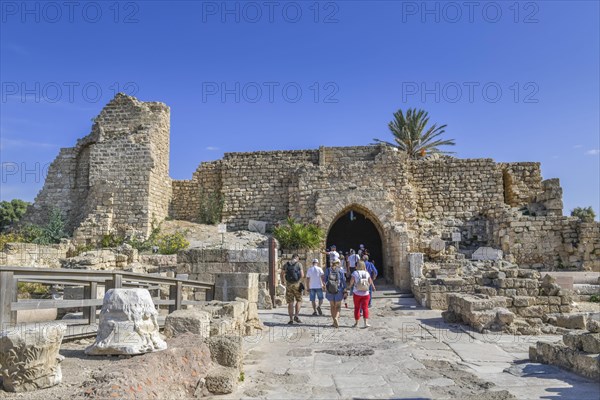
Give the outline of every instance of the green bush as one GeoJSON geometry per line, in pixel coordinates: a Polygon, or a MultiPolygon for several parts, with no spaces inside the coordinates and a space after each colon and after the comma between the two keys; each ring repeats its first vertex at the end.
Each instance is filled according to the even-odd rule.
{"type": "Polygon", "coordinates": [[[18,294],[18,298],[29,298],[33,295],[39,296],[44,295],[48,295],[50,292],[48,286],[40,283],[20,282],[17,284],[18,294]]]}
{"type": "Polygon", "coordinates": [[[222,213],[224,201],[220,192],[216,191],[210,193],[202,192],[200,196],[200,208],[198,218],[200,223],[213,225],[219,223],[222,218],[222,213]]]}
{"type": "Polygon", "coordinates": [[[295,222],[293,218],[287,218],[287,225],[278,226],[274,228],[273,235],[279,242],[282,248],[293,250],[300,249],[314,249],[320,247],[324,239],[324,233],[322,229],[316,225],[312,224],[304,224],[295,222]]]}
{"type": "Polygon", "coordinates": [[[599,303],[600,303],[600,295],[592,295],[590,298],[590,302],[599,303]]]}
{"type": "Polygon", "coordinates": [[[595,219],[596,215],[591,206],[589,207],[577,207],[571,211],[571,216],[578,217],[581,221],[586,222],[593,222],[595,219]]]}
{"type": "Polygon", "coordinates": [[[144,251],[148,251],[152,250],[152,247],[157,246],[158,238],[160,234],[161,228],[161,224],[157,224],[155,220],[153,220],[151,233],[147,239],[145,239],[142,237],[135,236],[129,239],[125,242],[127,243],[140,252],[144,251]]]}
{"type": "Polygon", "coordinates": [[[4,250],[5,247],[7,243],[19,242],[23,242],[25,241],[25,237],[20,233],[16,232],[12,232],[10,233],[4,233],[0,234],[0,251],[4,250]]]}
{"type": "Polygon", "coordinates": [[[181,250],[187,248],[190,244],[185,237],[185,232],[177,232],[172,234],[166,234],[158,236],[157,244],[160,254],[174,254],[181,250]]]}
{"type": "Polygon", "coordinates": [[[24,201],[19,199],[14,199],[10,201],[4,201],[0,202],[0,231],[4,230],[9,226],[20,220],[25,213],[30,203],[24,201]]]}
{"type": "Polygon", "coordinates": [[[103,235],[102,239],[101,240],[101,247],[104,248],[116,247],[119,246],[125,242],[125,238],[116,234],[111,232],[111,233],[103,235]]]}

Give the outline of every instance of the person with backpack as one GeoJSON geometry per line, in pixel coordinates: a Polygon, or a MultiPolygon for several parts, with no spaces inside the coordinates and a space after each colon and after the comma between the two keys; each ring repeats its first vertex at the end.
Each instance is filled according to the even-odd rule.
{"type": "Polygon", "coordinates": [[[375,290],[376,290],[370,275],[366,270],[366,263],[362,260],[358,262],[356,270],[352,275],[350,286],[353,286],[354,314],[355,323],[352,327],[357,327],[360,319],[361,310],[364,318],[364,328],[370,327],[368,322],[369,316],[369,305],[370,295],[369,290],[371,286],[375,290]]]}
{"type": "Polygon", "coordinates": [[[285,282],[286,290],[285,298],[288,305],[288,313],[290,318],[289,325],[291,325],[295,322],[302,323],[298,316],[301,307],[302,295],[300,287],[301,281],[304,277],[302,265],[299,261],[299,257],[298,254],[293,254],[292,259],[283,265],[280,276],[281,282],[285,282]]]}
{"type": "Polygon", "coordinates": [[[339,318],[341,307],[341,303],[344,297],[346,286],[346,282],[344,274],[341,270],[340,265],[340,259],[334,259],[331,264],[332,266],[326,269],[324,277],[326,290],[326,297],[330,304],[331,314],[333,321],[333,327],[338,328],[339,326],[339,318]]]}

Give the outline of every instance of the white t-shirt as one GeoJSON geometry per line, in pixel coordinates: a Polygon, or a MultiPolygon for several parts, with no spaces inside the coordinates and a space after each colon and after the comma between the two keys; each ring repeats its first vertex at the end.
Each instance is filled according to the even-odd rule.
{"type": "Polygon", "coordinates": [[[359,256],[356,254],[351,254],[348,258],[348,263],[349,261],[350,268],[356,268],[356,266],[359,260],[359,256]]]}
{"type": "Polygon", "coordinates": [[[309,289],[321,289],[322,287],[322,278],[321,278],[324,274],[324,273],[321,267],[317,266],[313,266],[308,269],[307,274],[307,278],[309,278],[309,289]]]}
{"type": "Polygon", "coordinates": [[[334,262],[333,261],[340,258],[340,256],[338,252],[336,251],[331,251],[328,253],[329,255],[330,262],[334,262]]]}
{"type": "Polygon", "coordinates": [[[357,289],[358,282],[361,280],[361,276],[362,274],[362,278],[368,278],[370,277],[368,272],[366,271],[353,271],[352,275],[354,279],[353,293],[358,295],[360,296],[364,296],[369,294],[369,290],[363,291],[357,289]]]}

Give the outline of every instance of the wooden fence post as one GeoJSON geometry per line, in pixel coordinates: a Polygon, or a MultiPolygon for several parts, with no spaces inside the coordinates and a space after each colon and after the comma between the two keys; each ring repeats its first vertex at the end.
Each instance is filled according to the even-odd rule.
{"type": "Polygon", "coordinates": [[[122,287],[122,275],[120,274],[113,274],[113,278],[112,280],[107,282],[106,285],[106,290],[120,288],[122,287]]]}
{"type": "MultiPolygon", "coordinates": [[[[83,299],[97,299],[97,282],[90,282],[89,285],[84,286],[84,294],[83,299]]],[[[88,319],[88,324],[92,324],[96,323],[96,306],[92,306],[88,307],[83,307],[83,317],[88,319]]]]}
{"type": "Polygon", "coordinates": [[[170,287],[169,294],[170,292],[169,299],[171,300],[175,300],[175,304],[173,305],[169,305],[169,313],[171,313],[177,310],[181,309],[182,303],[182,291],[183,285],[181,281],[177,281],[175,285],[171,285],[170,287]]]}
{"type": "Polygon", "coordinates": [[[17,301],[17,284],[12,271],[0,271],[0,331],[12,324],[16,324],[16,312],[11,311],[11,303],[17,301]]]}

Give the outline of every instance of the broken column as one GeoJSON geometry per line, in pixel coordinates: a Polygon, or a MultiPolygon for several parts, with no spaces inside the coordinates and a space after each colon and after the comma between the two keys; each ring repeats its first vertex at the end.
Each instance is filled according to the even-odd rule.
{"type": "Polygon", "coordinates": [[[64,357],[58,354],[67,325],[60,323],[45,323],[34,327],[20,328],[0,333],[0,370],[4,390],[11,392],[24,392],[47,388],[57,385],[62,382],[62,372],[59,364],[64,357]]]}
{"type": "Polygon", "coordinates": [[[123,289],[119,288],[107,291],[104,298],[103,305],[100,315],[100,322],[95,343],[85,350],[86,354],[93,355],[127,355],[140,354],[167,349],[167,344],[160,338],[157,318],[158,314],[148,290],[144,289],[123,289]]]}

